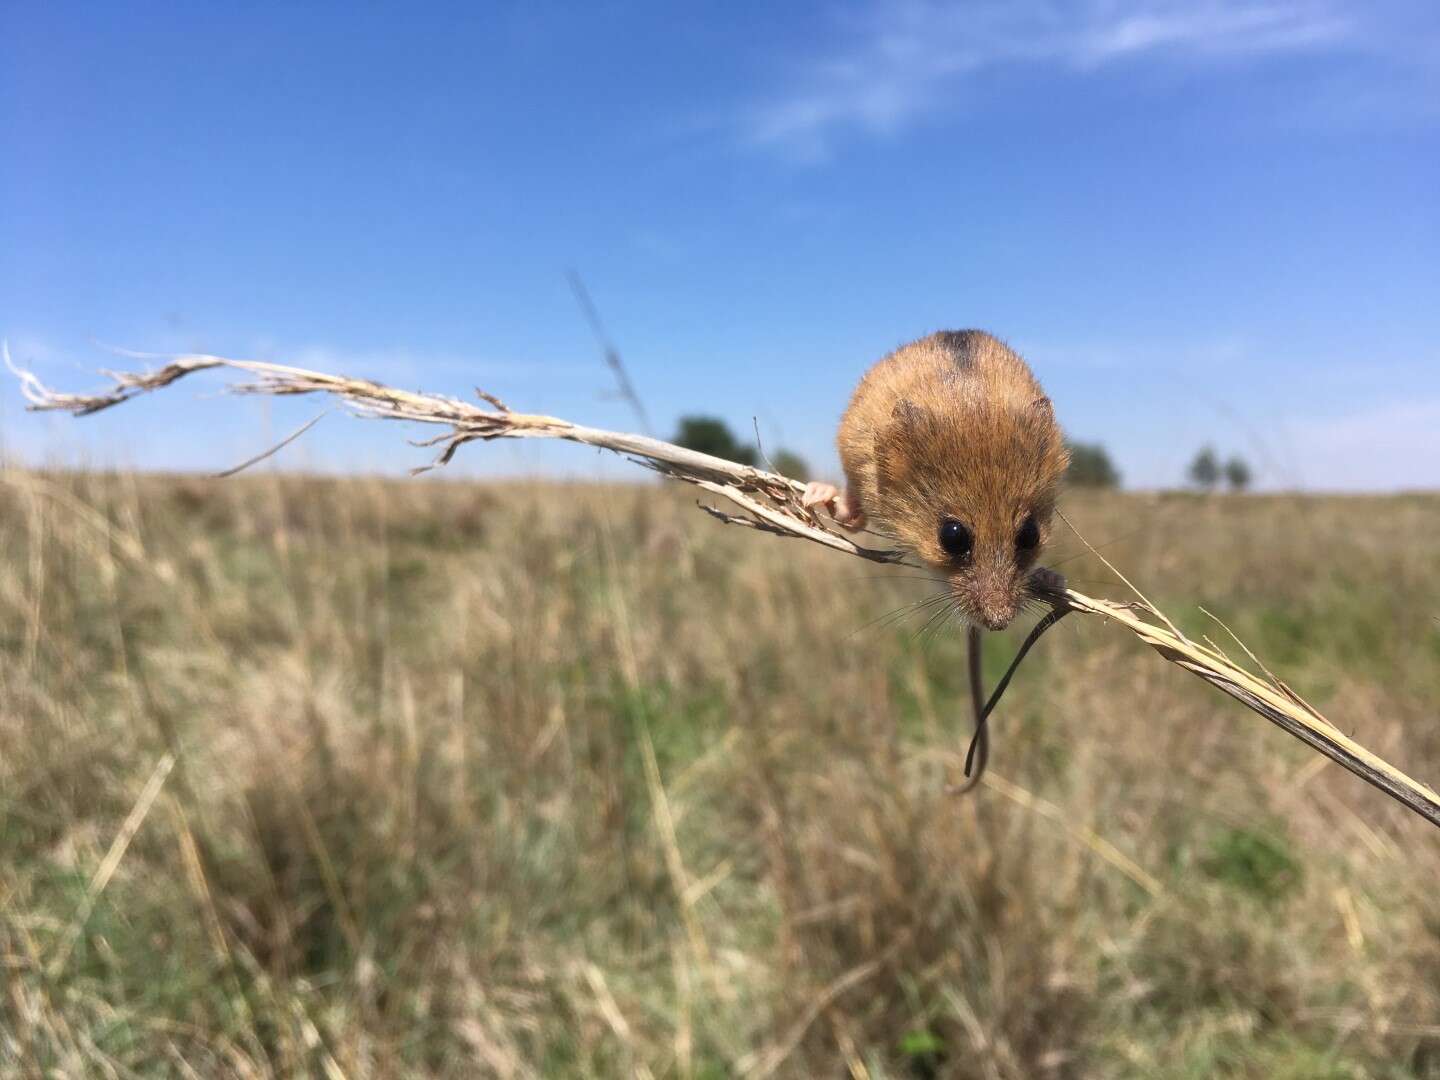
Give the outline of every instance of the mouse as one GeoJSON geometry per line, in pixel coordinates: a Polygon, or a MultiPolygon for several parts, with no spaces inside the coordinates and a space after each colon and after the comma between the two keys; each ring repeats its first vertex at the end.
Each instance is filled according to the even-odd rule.
{"type": "Polygon", "coordinates": [[[1060,485],[1069,463],[1068,450],[1051,401],[1025,361],[1003,341],[982,330],[939,331],[896,349],[875,363],[860,380],[840,423],[837,442],[845,479],[844,491],[824,481],[808,483],[801,500],[808,509],[825,509],[840,526],[853,532],[868,528],[889,535],[945,583],[954,606],[970,626],[972,689],[979,720],[979,630],[1004,630],[1028,601],[1065,588],[1062,576],[1036,564],[1050,536],[1060,485]]]}

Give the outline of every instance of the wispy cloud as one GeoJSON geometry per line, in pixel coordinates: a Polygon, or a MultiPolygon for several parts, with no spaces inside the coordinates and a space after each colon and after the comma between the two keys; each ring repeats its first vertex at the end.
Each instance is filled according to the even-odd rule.
{"type": "Polygon", "coordinates": [[[1307,419],[1291,426],[1288,433],[1295,456],[1304,463],[1306,485],[1315,489],[1351,490],[1380,489],[1440,489],[1440,398],[1420,398],[1383,404],[1332,417],[1307,419]]]}
{"type": "Polygon", "coordinates": [[[914,0],[892,3],[880,1],[841,21],[837,43],[793,74],[790,87],[746,111],[741,124],[747,144],[775,149],[800,158],[825,158],[836,137],[848,132],[893,133],[949,102],[967,75],[1006,65],[1043,65],[1080,74],[1141,57],[1253,57],[1353,46],[1361,37],[1354,9],[1342,0],[1076,0],[973,0],[963,3],[914,0]]]}

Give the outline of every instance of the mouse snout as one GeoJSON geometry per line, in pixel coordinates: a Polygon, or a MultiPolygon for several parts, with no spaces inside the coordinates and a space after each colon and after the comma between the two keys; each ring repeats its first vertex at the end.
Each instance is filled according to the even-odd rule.
{"type": "Polygon", "coordinates": [[[981,624],[986,629],[1005,629],[1015,617],[1015,611],[998,611],[993,610],[981,612],[981,624]]]}
{"type": "Polygon", "coordinates": [[[982,606],[979,612],[979,620],[986,629],[993,631],[998,631],[1006,628],[1015,615],[1015,608],[1013,604],[1005,605],[982,606]]]}
{"type": "Polygon", "coordinates": [[[1002,581],[988,581],[971,576],[952,582],[952,586],[963,606],[972,619],[988,630],[996,631],[1005,629],[1017,614],[1019,604],[1013,589],[1002,581]]]}

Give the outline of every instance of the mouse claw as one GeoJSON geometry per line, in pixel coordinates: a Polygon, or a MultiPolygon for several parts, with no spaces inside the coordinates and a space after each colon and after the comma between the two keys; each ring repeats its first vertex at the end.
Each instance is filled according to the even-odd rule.
{"type": "Polygon", "coordinates": [[[849,492],[842,494],[834,484],[812,481],[807,484],[801,500],[803,506],[812,511],[818,506],[825,508],[836,522],[848,530],[855,531],[863,527],[865,522],[864,515],[849,492]]]}

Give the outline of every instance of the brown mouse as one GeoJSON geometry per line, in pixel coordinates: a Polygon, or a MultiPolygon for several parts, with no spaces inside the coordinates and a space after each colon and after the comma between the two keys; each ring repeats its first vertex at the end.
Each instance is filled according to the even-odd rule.
{"type": "Polygon", "coordinates": [[[1033,592],[1032,569],[1049,535],[1057,491],[1070,458],[1050,401],[1024,361],[1004,343],[981,330],[941,331],[902,347],[877,362],[861,380],[841,421],[837,443],[848,485],[843,495],[832,485],[811,483],[804,496],[806,506],[827,505],[837,522],[853,531],[869,524],[894,537],[946,580],[959,610],[972,622],[994,631],[1006,627],[1033,592]]]}

